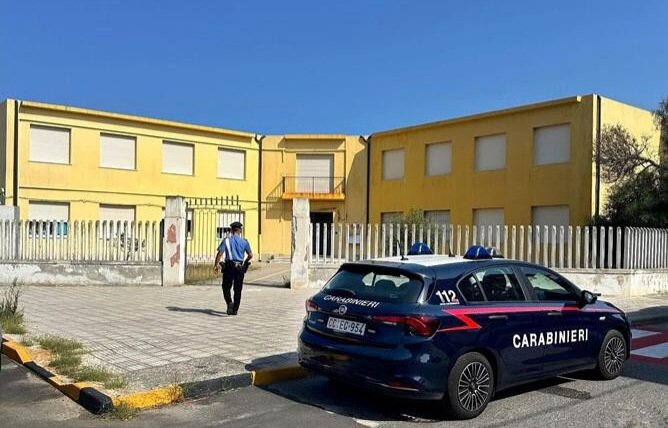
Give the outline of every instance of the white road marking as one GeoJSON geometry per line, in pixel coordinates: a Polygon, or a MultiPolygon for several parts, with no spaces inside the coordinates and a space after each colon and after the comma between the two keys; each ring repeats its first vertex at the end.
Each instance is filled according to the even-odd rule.
{"type": "Polygon", "coordinates": [[[632,334],[632,338],[635,339],[652,336],[655,335],[660,334],[660,333],[652,331],[641,330],[635,329],[631,330],[632,334]]]}
{"type": "Polygon", "coordinates": [[[659,359],[668,358],[668,341],[660,344],[649,346],[634,350],[630,352],[635,355],[653,358],[659,359]]]}
{"type": "Polygon", "coordinates": [[[374,428],[378,427],[380,425],[378,422],[367,420],[353,418],[354,421],[359,424],[365,426],[369,427],[374,428]]]}

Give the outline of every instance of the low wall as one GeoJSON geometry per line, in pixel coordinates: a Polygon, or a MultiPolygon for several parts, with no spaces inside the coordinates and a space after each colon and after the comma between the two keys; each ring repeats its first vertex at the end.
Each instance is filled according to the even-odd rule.
{"type": "MultiPolygon", "coordinates": [[[[596,270],[554,269],[582,289],[588,290],[605,296],[626,297],[660,294],[668,294],[668,270],[596,270]]],[[[311,265],[308,272],[309,284],[308,288],[321,288],[326,282],[338,270],[339,265],[333,264],[331,265],[311,265]]]]}
{"type": "Polygon", "coordinates": [[[161,266],[160,262],[152,263],[108,262],[103,263],[89,262],[29,262],[0,262],[0,284],[12,284],[15,280],[17,284],[62,285],[162,285],[161,266]]]}

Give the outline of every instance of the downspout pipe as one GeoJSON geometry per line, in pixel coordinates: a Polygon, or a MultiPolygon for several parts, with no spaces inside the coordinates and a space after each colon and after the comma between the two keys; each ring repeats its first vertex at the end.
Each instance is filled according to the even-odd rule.
{"type": "Polygon", "coordinates": [[[263,141],[266,135],[261,135],[257,134],[254,136],[254,140],[258,145],[258,175],[257,197],[258,203],[258,247],[257,249],[258,259],[261,259],[261,247],[262,223],[262,172],[263,158],[262,153],[263,141]]]}
{"type": "Polygon", "coordinates": [[[371,174],[370,169],[371,161],[371,141],[373,135],[364,136],[360,135],[360,141],[366,145],[366,206],[365,213],[366,211],[365,222],[367,224],[369,224],[370,216],[370,180],[371,174]]]}
{"type": "Polygon", "coordinates": [[[597,94],[596,99],[597,110],[596,127],[596,142],[595,140],[596,147],[595,170],[595,216],[594,223],[597,227],[600,222],[600,204],[601,170],[601,156],[600,151],[601,129],[601,96],[597,94]]]}
{"type": "Polygon", "coordinates": [[[19,117],[21,104],[21,100],[14,100],[14,135],[13,166],[13,205],[19,207],[19,117]]]}

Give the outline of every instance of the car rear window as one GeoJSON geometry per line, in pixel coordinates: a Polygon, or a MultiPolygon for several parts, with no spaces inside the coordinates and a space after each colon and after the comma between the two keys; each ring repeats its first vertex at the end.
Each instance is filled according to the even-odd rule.
{"type": "Polygon", "coordinates": [[[422,279],[396,272],[391,272],[376,270],[370,268],[366,270],[341,270],[335,274],[325,286],[324,290],[327,294],[391,303],[416,303],[423,287],[422,279]]]}

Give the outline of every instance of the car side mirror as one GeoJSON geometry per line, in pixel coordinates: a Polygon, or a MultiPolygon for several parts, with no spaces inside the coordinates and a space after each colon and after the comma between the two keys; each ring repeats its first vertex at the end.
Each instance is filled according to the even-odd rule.
{"type": "Polygon", "coordinates": [[[597,295],[589,291],[585,290],[582,293],[582,302],[585,304],[592,304],[596,302],[597,300],[597,295]]]}

